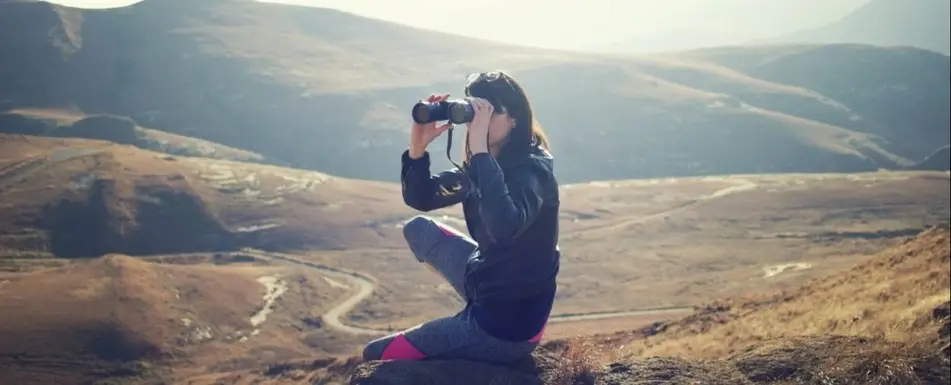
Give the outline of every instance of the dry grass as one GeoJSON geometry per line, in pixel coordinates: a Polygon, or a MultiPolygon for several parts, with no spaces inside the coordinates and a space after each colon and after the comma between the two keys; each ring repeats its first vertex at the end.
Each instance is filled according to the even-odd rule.
{"type": "Polygon", "coordinates": [[[251,277],[232,271],[211,272],[205,269],[178,269],[168,266],[158,266],[121,256],[110,256],[94,261],[27,273],[2,275],[0,310],[4,320],[0,326],[0,343],[1,377],[18,379],[26,383],[44,378],[43,372],[52,383],[82,382],[85,375],[109,377],[109,367],[121,367],[129,363],[167,358],[181,354],[213,332],[219,337],[250,328],[247,317],[260,302],[260,286],[251,277]],[[203,297],[212,294],[218,299],[211,301],[203,297]],[[69,372],[75,372],[76,378],[68,379],[69,372]],[[24,369],[16,362],[27,362],[24,369]]]}
{"type": "Polygon", "coordinates": [[[566,340],[564,348],[556,350],[556,359],[560,364],[548,372],[547,385],[594,385],[597,375],[605,361],[601,361],[604,354],[603,348],[588,340],[580,338],[566,340]]]}
{"type": "Polygon", "coordinates": [[[690,318],[669,324],[660,335],[632,342],[626,348],[628,352],[641,356],[675,356],[691,358],[714,358],[737,352],[755,341],[782,337],[834,335],[873,337],[891,341],[910,342],[933,338],[937,327],[932,321],[932,310],[951,299],[951,269],[949,265],[949,238],[946,230],[932,230],[913,240],[886,250],[848,271],[811,282],[798,289],[757,299],[738,299],[717,305],[722,309],[728,309],[725,314],[715,315],[721,321],[702,328],[690,318]]]}
{"type": "Polygon", "coordinates": [[[815,281],[795,291],[762,296],[757,299],[727,300],[687,318],[655,328],[659,334],[646,339],[648,345],[679,349],[618,358],[627,350],[600,338],[578,338],[547,343],[535,353],[533,369],[528,370],[520,365],[504,367],[457,361],[450,367],[444,362],[426,362],[368,363],[347,372],[350,377],[327,375],[326,383],[400,385],[453,377],[462,385],[488,383],[517,383],[554,385],[601,384],[655,384],[753,385],[833,384],[918,385],[947,383],[950,377],[947,350],[949,263],[950,250],[948,226],[944,225],[882,252],[871,260],[849,271],[815,281]],[[855,302],[869,315],[849,321],[858,328],[839,329],[835,327],[848,312],[836,312],[833,307],[848,308],[855,302]],[[883,291],[882,285],[890,286],[891,290],[883,291]],[[830,308],[816,310],[819,304],[830,308]]]}
{"type": "Polygon", "coordinates": [[[173,378],[211,372],[236,370],[294,358],[335,355],[349,352],[348,348],[358,341],[348,341],[340,348],[340,336],[323,336],[326,332],[313,324],[336,298],[347,293],[326,283],[321,275],[308,271],[256,264],[211,265],[202,263],[183,265],[157,264],[117,255],[24,273],[0,273],[0,314],[4,315],[0,328],[0,377],[23,383],[79,383],[97,378],[162,376],[173,378]],[[259,277],[275,276],[278,284],[286,285],[287,291],[277,298],[261,324],[254,325],[250,319],[264,307],[265,288],[259,277]]]}
{"type": "Polygon", "coordinates": [[[683,311],[617,317],[560,323],[555,323],[550,325],[546,328],[545,337],[546,340],[560,340],[580,336],[589,336],[593,334],[609,334],[634,330],[638,330],[648,327],[653,324],[683,317],[693,313],[688,308],[683,311]]]}
{"type": "MultiPolygon", "coordinates": [[[[748,321],[756,315],[787,316],[784,306],[799,302],[816,304],[828,300],[849,303],[850,298],[824,295],[845,288],[859,294],[884,282],[892,282],[897,293],[914,286],[922,288],[907,296],[922,296],[931,304],[929,290],[947,290],[948,229],[930,231],[915,239],[888,250],[851,271],[835,274],[790,293],[784,292],[752,299],[722,301],[722,308],[739,314],[721,314],[727,323],[719,326],[705,324],[713,314],[701,312],[679,321],[669,323],[652,339],[660,341],[672,336],[674,341],[707,341],[696,338],[708,335],[720,338],[721,351],[708,351],[703,360],[691,360],[691,351],[678,352],[681,357],[629,357],[616,343],[602,338],[577,338],[548,342],[538,349],[533,361],[503,366],[464,361],[384,362],[360,363],[358,359],[291,361],[270,366],[265,369],[198,375],[181,381],[191,385],[218,384],[364,384],[387,385],[456,383],[461,385],[495,383],[562,385],[640,385],[655,384],[753,385],[834,384],[918,385],[946,383],[949,377],[947,359],[938,349],[947,344],[947,335],[935,336],[935,321],[947,323],[947,298],[944,298],[944,313],[932,312],[923,305],[905,310],[916,315],[911,318],[901,311],[882,312],[878,318],[859,321],[874,324],[899,324],[913,318],[918,331],[907,327],[904,335],[886,335],[867,330],[854,336],[836,335],[809,325],[824,322],[827,312],[803,311],[800,318],[748,321]],[[796,331],[801,326],[805,331],[743,339],[732,339],[718,331],[732,323],[748,326],[752,331],[764,321],[796,331]],[[934,275],[946,277],[930,286],[914,279],[934,275]]],[[[902,307],[899,298],[886,308],[895,309],[902,307]]],[[[873,310],[877,305],[866,302],[873,310]]]]}

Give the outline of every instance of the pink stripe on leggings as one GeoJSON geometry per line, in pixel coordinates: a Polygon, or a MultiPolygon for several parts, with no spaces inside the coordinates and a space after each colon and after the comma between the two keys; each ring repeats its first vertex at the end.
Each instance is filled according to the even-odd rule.
{"type": "Polygon", "coordinates": [[[441,226],[437,226],[441,231],[444,235],[449,236],[453,236],[454,234],[450,230],[446,228],[441,226]]]}
{"type": "Polygon", "coordinates": [[[540,332],[535,336],[531,338],[528,342],[532,342],[532,343],[540,341],[543,337],[544,334],[547,327],[547,324],[550,319],[551,318],[547,319],[546,319],[545,323],[542,328],[540,332]]]}
{"type": "Polygon", "coordinates": [[[382,354],[380,360],[418,360],[423,358],[426,356],[422,353],[408,341],[404,335],[400,334],[387,345],[382,354]]]}
{"type": "Polygon", "coordinates": [[[542,339],[545,332],[545,327],[543,327],[543,329],[535,336],[531,338],[528,342],[537,342],[541,340],[542,339]]]}
{"type": "Polygon", "coordinates": [[[442,223],[437,221],[433,221],[433,223],[444,235],[449,236],[460,236],[464,237],[466,236],[457,230],[442,223]]]}

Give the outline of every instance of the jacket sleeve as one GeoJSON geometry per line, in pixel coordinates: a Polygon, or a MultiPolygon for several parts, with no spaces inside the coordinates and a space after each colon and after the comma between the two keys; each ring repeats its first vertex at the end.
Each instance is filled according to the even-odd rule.
{"type": "Polygon", "coordinates": [[[518,237],[533,224],[541,209],[545,195],[545,174],[535,167],[527,165],[507,171],[510,175],[504,175],[502,169],[493,157],[486,153],[478,153],[471,158],[471,167],[473,192],[478,197],[480,215],[486,231],[496,245],[507,243],[518,237]]]}
{"type": "Polygon", "coordinates": [[[402,156],[402,163],[401,180],[403,201],[410,207],[424,212],[452,206],[463,201],[468,193],[470,184],[469,179],[457,169],[446,170],[436,175],[431,175],[429,154],[427,151],[420,159],[412,159],[406,150],[402,156]]]}

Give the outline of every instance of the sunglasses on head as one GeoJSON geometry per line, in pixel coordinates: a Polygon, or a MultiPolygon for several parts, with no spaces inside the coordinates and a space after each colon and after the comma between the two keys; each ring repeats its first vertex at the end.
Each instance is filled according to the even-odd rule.
{"type": "Polygon", "coordinates": [[[503,73],[500,71],[493,71],[489,72],[482,72],[474,73],[470,74],[467,78],[467,84],[472,84],[479,81],[493,82],[503,78],[503,73]]]}
{"type": "Polygon", "coordinates": [[[467,96],[471,96],[470,91],[472,86],[479,83],[493,84],[500,81],[504,82],[511,91],[516,92],[515,88],[508,79],[507,75],[500,71],[492,71],[490,72],[480,72],[471,74],[467,77],[465,90],[467,96]]]}

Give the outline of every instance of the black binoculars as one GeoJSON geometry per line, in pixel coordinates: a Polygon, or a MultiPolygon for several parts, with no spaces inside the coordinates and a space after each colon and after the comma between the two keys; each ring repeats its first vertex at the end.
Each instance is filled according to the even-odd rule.
{"type": "Polygon", "coordinates": [[[464,124],[472,121],[475,112],[473,107],[467,100],[457,99],[433,103],[421,101],[414,105],[412,111],[412,117],[417,124],[423,124],[438,121],[449,121],[454,124],[464,124]]]}

